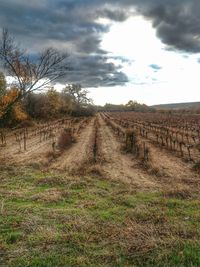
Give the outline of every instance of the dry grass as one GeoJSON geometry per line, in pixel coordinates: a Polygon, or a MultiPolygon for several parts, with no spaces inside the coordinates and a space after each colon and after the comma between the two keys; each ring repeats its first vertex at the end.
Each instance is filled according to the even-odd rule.
{"type": "Polygon", "coordinates": [[[69,147],[74,141],[74,138],[72,134],[71,128],[67,128],[63,130],[58,139],[58,144],[57,144],[59,149],[62,151],[69,147]]]}
{"type": "Polygon", "coordinates": [[[59,152],[53,151],[48,151],[46,154],[46,158],[50,160],[49,161],[53,159],[55,159],[61,154],[59,152]]]}
{"type": "Polygon", "coordinates": [[[163,195],[164,197],[169,198],[185,199],[189,199],[192,198],[192,194],[193,195],[190,189],[185,187],[182,185],[177,185],[172,188],[168,189],[166,189],[164,190],[163,195]]]}
{"type": "Polygon", "coordinates": [[[25,234],[29,234],[37,231],[38,227],[42,225],[43,225],[43,218],[42,220],[41,216],[37,215],[32,215],[32,214],[24,220],[23,221],[21,225],[22,228],[25,234]]]}
{"type": "MultiPolygon", "coordinates": [[[[127,253],[128,255],[136,257],[136,256],[140,256],[140,257],[159,248],[159,246],[163,246],[163,240],[160,234],[161,230],[163,234],[170,236],[171,240],[170,241],[171,244],[174,241],[170,233],[170,231],[165,229],[164,224],[160,230],[159,227],[157,227],[150,223],[141,224],[141,222],[134,221],[129,219],[126,223],[124,228],[121,233],[119,233],[120,238],[122,243],[123,241],[121,240],[125,240],[127,253]]],[[[166,243],[165,241],[165,245],[166,247],[166,243]]]]}
{"type": "Polygon", "coordinates": [[[62,198],[60,191],[59,191],[56,189],[49,189],[39,193],[32,195],[29,199],[32,201],[40,201],[48,203],[57,202],[61,200],[62,198]]]}
{"type": "Polygon", "coordinates": [[[156,163],[151,160],[150,161],[146,163],[148,172],[150,175],[153,175],[157,177],[166,177],[167,175],[164,170],[159,167],[156,163]]]}
{"type": "Polygon", "coordinates": [[[40,225],[35,229],[29,237],[30,242],[34,245],[35,242],[37,244],[39,242],[44,243],[42,244],[46,246],[49,245],[54,244],[56,240],[58,237],[58,230],[57,232],[56,227],[52,226],[40,225]]]}
{"type": "Polygon", "coordinates": [[[34,174],[27,170],[17,173],[7,171],[6,179],[2,180],[0,195],[5,196],[4,211],[1,215],[2,226],[0,230],[2,238],[1,252],[3,256],[4,266],[21,266],[25,267],[32,266],[36,267],[45,266],[114,266],[118,267],[125,266],[129,267],[136,266],[198,266],[198,260],[199,234],[196,226],[199,224],[199,199],[191,197],[184,187],[177,187],[173,192],[166,188],[164,193],[153,192],[137,192],[134,186],[118,181],[112,181],[101,176],[101,164],[89,167],[87,175],[71,176],[58,173],[43,173],[36,170],[34,174]],[[7,193],[9,188],[13,191],[22,193],[11,196],[7,193]],[[185,252],[183,246],[186,246],[185,252]]]}
{"type": "Polygon", "coordinates": [[[44,185],[55,186],[65,185],[67,184],[67,180],[66,180],[62,177],[55,176],[52,176],[43,178],[37,180],[35,184],[39,186],[46,186],[44,185]]]}
{"type": "Polygon", "coordinates": [[[96,164],[91,166],[87,169],[87,173],[90,174],[94,175],[98,177],[106,177],[106,175],[104,171],[103,170],[102,166],[100,164],[96,164]]]}

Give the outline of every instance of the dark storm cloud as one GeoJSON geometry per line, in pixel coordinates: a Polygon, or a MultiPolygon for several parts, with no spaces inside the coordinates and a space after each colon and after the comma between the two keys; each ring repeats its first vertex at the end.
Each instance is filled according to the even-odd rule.
{"type": "Polygon", "coordinates": [[[25,48],[34,53],[48,46],[53,46],[61,50],[68,50],[74,57],[73,67],[78,67],[77,72],[71,72],[67,78],[76,82],[81,81],[88,86],[92,86],[125,84],[128,81],[126,75],[121,72],[119,66],[109,63],[107,53],[100,48],[102,35],[109,31],[109,27],[99,22],[98,18],[106,18],[112,21],[122,22],[135,13],[141,14],[152,22],[153,26],[156,30],[158,37],[167,45],[167,49],[179,49],[188,52],[200,52],[200,0],[98,0],[36,0],[32,1],[22,0],[0,0],[0,25],[7,28],[25,48]]]}
{"type": "Polygon", "coordinates": [[[177,1],[165,1],[169,3],[164,4],[165,2],[164,0],[161,4],[152,8],[150,6],[148,10],[143,13],[152,18],[153,22],[153,26],[156,28],[158,37],[166,44],[172,49],[178,49],[189,52],[195,53],[200,51],[200,1],[193,0],[185,1],[175,0],[177,1]]]}
{"type": "Polygon", "coordinates": [[[120,65],[117,66],[111,62],[107,62],[108,58],[105,56],[98,55],[94,56],[88,56],[71,56],[69,60],[70,60],[70,64],[72,68],[70,72],[68,77],[63,78],[62,82],[65,83],[70,82],[68,83],[73,83],[77,82],[81,84],[85,87],[111,86],[123,85],[129,81],[126,75],[120,71],[121,67],[120,65]]]}
{"type": "Polygon", "coordinates": [[[9,29],[10,33],[14,35],[17,41],[30,52],[34,54],[46,47],[52,46],[62,51],[68,50],[73,57],[73,62],[71,59],[71,67],[75,70],[69,73],[65,80],[67,82],[80,82],[86,86],[108,86],[121,85],[125,84],[128,80],[127,76],[120,71],[120,67],[108,62],[108,58],[104,56],[108,53],[102,50],[100,46],[102,34],[109,30],[108,26],[102,24],[98,22],[98,18],[106,17],[116,21],[122,21],[127,18],[128,13],[116,6],[113,11],[108,4],[98,1],[82,1],[78,0],[74,1],[66,0],[67,1],[57,0],[36,0],[32,1],[20,0],[0,0],[0,25],[9,29]]]}
{"type": "Polygon", "coordinates": [[[123,8],[127,8],[127,9],[131,15],[130,9],[133,7],[137,12],[141,14],[148,19],[150,19],[154,28],[156,29],[157,35],[161,40],[165,44],[168,46],[168,49],[176,49],[188,52],[195,53],[200,52],[200,0],[122,0],[111,0],[108,2],[112,2],[123,8]]]}
{"type": "Polygon", "coordinates": [[[103,9],[98,11],[97,14],[99,16],[105,18],[107,18],[113,21],[123,22],[124,21],[130,16],[130,12],[129,14],[128,10],[124,9],[124,10],[122,9],[110,7],[106,7],[103,9]]]}

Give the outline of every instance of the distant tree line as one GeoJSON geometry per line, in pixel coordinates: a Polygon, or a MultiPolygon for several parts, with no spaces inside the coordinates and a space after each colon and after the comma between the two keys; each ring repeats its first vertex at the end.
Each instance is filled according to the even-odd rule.
{"type": "Polygon", "coordinates": [[[105,111],[122,112],[127,111],[144,112],[155,112],[155,109],[152,108],[144,104],[141,104],[136,101],[130,100],[127,104],[123,105],[124,104],[118,105],[116,105],[108,103],[103,106],[98,106],[97,110],[98,109],[100,111],[105,111]]]}
{"type": "Polygon", "coordinates": [[[125,112],[129,111],[140,112],[152,112],[156,113],[173,114],[200,114],[200,105],[197,105],[193,107],[183,108],[172,109],[170,108],[160,109],[162,108],[153,107],[143,104],[141,104],[136,101],[131,100],[126,104],[117,105],[108,103],[103,106],[98,106],[97,109],[98,111],[125,112]]]}
{"type": "Polygon", "coordinates": [[[200,105],[199,107],[197,106],[195,107],[186,108],[182,109],[184,108],[176,109],[156,109],[156,113],[157,112],[165,114],[195,114],[199,115],[200,113],[200,105]]]}

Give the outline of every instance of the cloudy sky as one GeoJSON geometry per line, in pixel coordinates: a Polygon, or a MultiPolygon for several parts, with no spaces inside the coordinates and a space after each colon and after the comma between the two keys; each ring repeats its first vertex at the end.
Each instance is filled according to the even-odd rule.
{"type": "Polygon", "coordinates": [[[72,69],[60,83],[79,83],[90,90],[90,95],[96,104],[115,103],[126,103],[129,99],[148,104],[200,101],[200,0],[194,0],[84,0],[36,0],[32,1],[22,0],[0,0],[0,23],[1,27],[7,28],[17,41],[32,54],[36,53],[47,47],[54,47],[62,51],[67,51],[70,55],[69,59],[72,69]]]}

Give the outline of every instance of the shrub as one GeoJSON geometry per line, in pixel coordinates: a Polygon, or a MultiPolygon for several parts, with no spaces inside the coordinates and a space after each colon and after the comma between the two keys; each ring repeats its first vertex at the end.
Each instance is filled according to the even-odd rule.
{"type": "Polygon", "coordinates": [[[127,151],[133,151],[134,149],[134,152],[137,144],[137,140],[135,131],[133,129],[129,128],[130,129],[126,129],[125,135],[126,133],[126,147],[127,151]]]}
{"type": "Polygon", "coordinates": [[[25,120],[21,122],[18,126],[18,128],[24,128],[31,127],[35,126],[35,123],[33,121],[29,120],[25,120]]]}
{"type": "Polygon", "coordinates": [[[74,139],[72,133],[71,128],[65,128],[61,133],[58,139],[58,148],[61,150],[63,150],[70,146],[74,141],[74,139]]]}
{"type": "Polygon", "coordinates": [[[48,151],[46,154],[46,158],[49,159],[54,159],[58,156],[57,155],[54,151],[48,151]]]}

